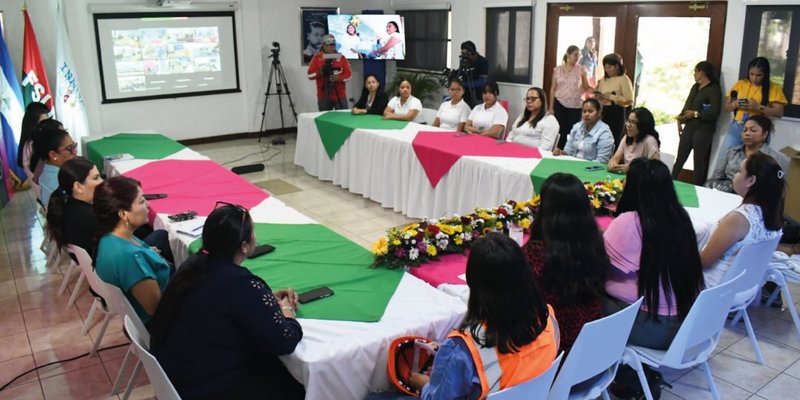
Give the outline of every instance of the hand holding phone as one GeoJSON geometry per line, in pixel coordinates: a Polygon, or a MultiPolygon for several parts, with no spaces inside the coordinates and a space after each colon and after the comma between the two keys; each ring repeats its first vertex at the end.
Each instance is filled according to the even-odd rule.
{"type": "Polygon", "coordinates": [[[302,304],[321,299],[327,297],[331,296],[335,293],[328,287],[323,287],[315,289],[299,294],[298,301],[302,304]]]}
{"type": "Polygon", "coordinates": [[[264,245],[259,245],[255,247],[253,251],[248,257],[250,259],[256,258],[265,254],[267,254],[275,250],[275,247],[268,244],[262,244],[264,245]]]}

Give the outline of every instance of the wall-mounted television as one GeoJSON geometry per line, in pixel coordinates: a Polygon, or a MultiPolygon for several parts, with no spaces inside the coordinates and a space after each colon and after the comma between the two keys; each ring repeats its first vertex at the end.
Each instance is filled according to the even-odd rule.
{"type": "Polygon", "coordinates": [[[348,59],[405,60],[405,29],[402,17],[398,15],[371,14],[357,15],[336,14],[328,16],[328,30],[336,39],[338,52],[348,59]]]}
{"type": "Polygon", "coordinates": [[[117,102],[236,92],[240,92],[234,18],[234,12],[160,12],[156,13],[132,13],[94,14],[95,31],[102,86],[103,103],[117,102]]]}

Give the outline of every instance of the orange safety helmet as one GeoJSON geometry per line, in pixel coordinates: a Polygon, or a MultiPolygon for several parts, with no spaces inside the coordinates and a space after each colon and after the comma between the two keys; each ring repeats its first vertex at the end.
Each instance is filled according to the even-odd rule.
{"type": "Polygon", "coordinates": [[[388,362],[388,373],[391,384],[403,393],[413,396],[419,397],[421,393],[415,389],[408,383],[408,379],[412,372],[424,373],[432,367],[438,344],[431,340],[420,336],[404,336],[394,340],[389,347],[388,362]]]}

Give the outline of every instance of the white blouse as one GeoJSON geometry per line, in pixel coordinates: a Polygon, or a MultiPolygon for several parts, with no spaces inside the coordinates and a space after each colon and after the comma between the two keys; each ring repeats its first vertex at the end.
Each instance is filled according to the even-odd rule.
{"type": "Polygon", "coordinates": [[[498,101],[491,107],[487,109],[484,104],[480,104],[474,107],[470,114],[468,119],[472,121],[472,126],[481,131],[485,131],[496,125],[502,125],[504,129],[508,120],[508,116],[507,112],[498,101]]]}
{"type": "Polygon", "coordinates": [[[388,103],[387,107],[392,109],[395,114],[400,115],[404,115],[408,114],[412,110],[417,110],[418,112],[417,117],[412,121],[417,122],[422,122],[421,117],[422,105],[420,100],[412,95],[411,94],[404,104],[401,104],[400,97],[398,96],[393,97],[388,103]]]}
{"type": "Polygon", "coordinates": [[[468,104],[462,99],[456,104],[454,106],[450,100],[446,101],[441,104],[435,118],[439,118],[440,128],[453,130],[457,130],[460,123],[464,123],[467,121],[471,111],[468,104]]]}
{"type": "Polygon", "coordinates": [[[518,126],[524,115],[520,115],[514,122],[506,140],[510,142],[516,143],[531,147],[538,147],[544,150],[552,150],[559,132],[559,124],[556,118],[551,114],[546,114],[533,128],[530,123],[526,122],[518,126]]]}

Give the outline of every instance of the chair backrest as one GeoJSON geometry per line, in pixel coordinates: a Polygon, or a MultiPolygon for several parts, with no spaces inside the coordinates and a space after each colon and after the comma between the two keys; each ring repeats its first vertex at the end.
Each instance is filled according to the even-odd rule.
{"type": "Polygon", "coordinates": [[[555,359],[547,370],[539,376],[517,385],[499,391],[488,396],[488,399],[495,400],[537,399],[543,399],[547,397],[559,366],[564,355],[563,350],[555,359]]]}
{"type": "Polygon", "coordinates": [[[150,346],[145,345],[149,342],[149,337],[146,342],[143,336],[149,336],[140,331],[135,322],[127,315],[124,316],[124,326],[130,337],[131,342],[135,349],[135,352],[145,369],[146,373],[155,392],[156,398],[160,400],[180,400],[179,395],[155,357],[146,349],[150,346]]]}
{"type": "Polygon", "coordinates": [[[695,301],[663,358],[663,364],[679,369],[681,365],[694,365],[696,360],[708,357],[713,350],[717,343],[733,301],[734,289],[745,276],[745,271],[737,276],[720,285],[703,290],[695,301]]]}
{"type": "Polygon", "coordinates": [[[582,328],[553,385],[549,399],[568,399],[571,388],[575,385],[595,377],[599,377],[591,383],[596,386],[596,397],[610,384],[613,379],[627,343],[634,321],[644,299],[642,298],[619,312],[601,319],[587,323],[582,328]]]}
{"type": "Polygon", "coordinates": [[[91,258],[86,250],[76,245],[70,244],[66,246],[66,252],[73,256],[79,267],[92,289],[99,295],[105,298],[106,294],[103,292],[105,284],[94,271],[91,258]]]}
{"type": "Polygon", "coordinates": [[[101,281],[101,285],[103,286],[102,292],[105,300],[110,310],[120,315],[126,316],[130,318],[136,326],[140,335],[145,338],[143,346],[149,349],[150,336],[148,331],[133,307],[125,296],[121,289],[114,285],[101,281]]]}
{"type": "Polygon", "coordinates": [[[722,282],[727,282],[738,276],[744,272],[743,277],[738,280],[736,284],[731,287],[733,291],[735,299],[734,303],[738,303],[750,299],[757,294],[763,282],[763,278],[769,266],[773,254],[777,247],[780,237],[773,238],[775,239],[743,246],[735,256],[733,263],[730,268],[724,275],[722,282]]]}

